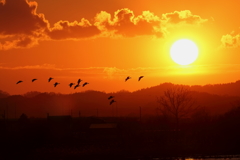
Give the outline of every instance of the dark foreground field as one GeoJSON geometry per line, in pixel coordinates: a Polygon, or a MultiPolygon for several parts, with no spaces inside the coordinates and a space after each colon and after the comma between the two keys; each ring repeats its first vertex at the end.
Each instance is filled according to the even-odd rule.
{"type": "Polygon", "coordinates": [[[239,121],[231,119],[233,116],[229,117],[225,116],[215,117],[208,117],[182,120],[178,132],[175,128],[174,122],[170,119],[162,117],[144,117],[140,122],[139,118],[107,118],[87,117],[73,118],[69,116],[55,117],[50,117],[47,119],[30,119],[23,116],[16,120],[1,120],[0,130],[1,142],[1,159],[15,159],[24,158],[24,160],[50,160],[101,159],[152,159],[157,157],[161,158],[172,157],[188,157],[214,155],[233,155],[240,154],[240,134],[239,121]]]}

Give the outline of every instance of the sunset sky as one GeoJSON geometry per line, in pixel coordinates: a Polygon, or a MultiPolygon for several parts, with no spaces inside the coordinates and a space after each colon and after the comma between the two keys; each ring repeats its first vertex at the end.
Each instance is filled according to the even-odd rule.
{"type": "Polygon", "coordinates": [[[240,23],[239,19],[240,11],[239,6],[240,2],[236,0],[142,0],[91,0],[87,1],[79,0],[0,0],[0,90],[13,94],[21,94],[31,91],[49,92],[72,93],[87,90],[95,90],[109,92],[124,90],[132,91],[143,88],[154,86],[166,82],[178,84],[199,85],[234,82],[240,79],[240,23]],[[174,62],[170,56],[170,46],[179,39],[190,39],[198,46],[199,55],[196,61],[190,65],[182,66],[174,62]],[[89,82],[85,87],[80,87],[75,90],[69,87],[69,83],[76,83],[79,78],[84,80],[80,83],[89,82]],[[142,80],[138,82],[138,76],[145,76],[142,80]],[[55,82],[61,83],[56,87],[52,87],[55,82]],[[127,75],[133,78],[125,82],[127,75]],[[53,77],[52,82],[48,82],[48,77],[53,77]],[[39,79],[32,83],[32,78],[39,79]],[[24,81],[17,85],[18,80],[24,81]]]}

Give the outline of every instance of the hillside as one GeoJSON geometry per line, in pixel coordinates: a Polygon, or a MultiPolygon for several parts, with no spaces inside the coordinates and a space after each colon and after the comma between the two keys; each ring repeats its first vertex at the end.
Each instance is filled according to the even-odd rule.
{"type": "MultiPolygon", "coordinates": [[[[158,115],[157,108],[159,105],[157,102],[157,98],[162,95],[165,90],[174,86],[175,84],[167,83],[152,87],[143,89],[134,92],[122,91],[114,93],[108,93],[97,91],[92,91],[80,92],[72,94],[41,93],[39,92],[29,92],[23,95],[10,95],[5,92],[0,92],[0,111],[2,115],[5,112],[8,118],[12,118],[19,117],[23,113],[27,114],[30,117],[46,117],[47,114],[54,115],[72,115],[73,117],[84,116],[139,116],[139,107],[141,107],[143,116],[150,115],[158,115]],[[112,94],[117,102],[110,105],[108,98],[112,94]]],[[[196,98],[197,103],[200,107],[204,107],[206,111],[213,115],[221,114],[232,108],[240,99],[239,94],[240,96],[240,80],[234,83],[199,86],[188,86],[194,93],[194,98],[196,98]]]]}

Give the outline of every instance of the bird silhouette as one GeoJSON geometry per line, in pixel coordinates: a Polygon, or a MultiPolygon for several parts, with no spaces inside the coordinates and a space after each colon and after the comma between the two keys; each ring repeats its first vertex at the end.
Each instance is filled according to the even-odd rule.
{"type": "Polygon", "coordinates": [[[61,83],[55,82],[54,84],[54,88],[55,87],[61,83]]]}
{"type": "Polygon", "coordinates": [[[74,90],[75,89],[81,85],[78,84],[74,86],[74,90]]]}
{"type": "Polygon", "coordinates": [[[49,83],[53,78],[51,76],[48,80],[49,83]]]}
{"type": "Polygon", "coordinates": [[[32,82],[36,81],[38,79],[32,79],[32,82]]]}
{"type": "Polygon", "coordinates": [[[110,102],[110,105],[115,102],[116,102],[113,98],[110,102]]]}
{"type": "Polygon", "coordinates": [[[82,80],[80,79],[78,79],[77,84],[78,82],[78,86],[82,80]]]}
{"type": "Polygon", "coordinates": [[[138,80],[139,81],[145,76],[140,76],[138,80]]]}
{"type": "Polygon", "coordinates": [[[73,83],[71,83],[69,84],[70,88],[75,84],[73,83]]]}
{"type": "Polygon", "coordinates": [[[83,87],[88,84],[90,83],[86,82],[81,86],[83,87]]]}
{"type": "Polygon", "coordinates": [[[130,79],[132,78],[129,76],[125,79],[125,82],[130,79]]]}
{"type": "Polygon", "coordinates": [[[24,81],[19,80],[16,84],[22,83],[24,81]]]}
{"type": "Polygon", "coordinates": [[[109,96],[108,98],[109,100],[115,97],[113,96],[109,96]]]}

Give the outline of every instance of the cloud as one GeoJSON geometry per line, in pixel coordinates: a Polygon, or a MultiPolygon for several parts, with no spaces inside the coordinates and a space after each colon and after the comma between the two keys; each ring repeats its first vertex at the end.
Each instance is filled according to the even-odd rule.
{"type": "Polygon", "coordinates": [[[0,49],[6,49],[15,48],[28,47],[37,44],[37,39],[41,38],[45,31],[46,30],[48,29],[49,25],[48,21],[45,18],[43,14],[40,14],[36,13],[37,7],[37,3],[35,2],[29,2],[26,0],[7,0],[3,1],[0,1],[0,38],[0,49]]]}
{"type": "Polygon", "coordinates": [[[102,11],[95,16],[92,21],[83,18],[79,21],[70,22],[61,20],[55,23],[52,28],[48,21],[42,13],[37,13],[38,4],[34,1],[24,0],[0,0],[0,50],[5,50],[13,48],[24,48],[31,47],[38,44],[42,40],[70,40],[68,39],[76,40],[88,38],[107,37],[132,37],[149,35],[147,36],[165,37],[167,34],[168,24],[174,25],[181,24],[190,24],[194,25],[203,23],[207,21],[207,19],[203,19],[197,15],[193,15],[189,10],[172,12],[161,15],[160,17],[149,11],[144,11],[139,15],[135,15],[132,10],[125,8],[117,10],[113,15],[105,11],[102,11]]]}
{"type": "Polygon", "coordinates": [[[38,39],[36,37],[32,36],[15,36],[10,39],[12,40],[3,39],[5,40],[0,40],[0,50],[6,50],[14,48],[24,48],[31,47],[38,44],[38,39]]]}
{"type": "Polygon", "coordinates": [[[115,75],[121,73],[125,70],[114,67],[106,67],[103,69],[103,73],[105,74],[104,78],[113,79],[115,79],[113,78],[117,76],[115,75]]]}
{"type": "Polygon", "coordinates": [[[30,65],[26,66],[7,67],[6,64],[1,64],[0,69],[1,73],[5,73],[9,75],[17,73],[26,73],[27,70],[33,77],[35,73],[37,77],[40,70],[42,75],[43,73],[48,75],[53,72],[55,77],[62,77],[67,79],[72,78],[77,78],[75,79],[81,78],[85,79],[86,78],[92,78],[100,80],[102,79],[109,80],[124,80],[127,76],[131,76],[133,79],[137,79],[140,76],[144,76],[150,78],[165,78],[174,76],[178,75],[179,76],[190,75],[194,76],[203,75],[229,74],[236,74],[240,73],[240,64],[217,64],[201,65],[185,66],[181,66],[173,65],[175,66],[155,67],[144,67],[128,68],[122,69],[124,68],[110,67],[98,67],[76,68],[64,68],[58,67],[53,64],[30,65]]]}
{"type": "Polygon", "coordinates": [[[180,23],[191,24],[199,24],[204,23],[208,21],[208,19],[203,19],[198,15],[193,15],[190,10],[185,10],[183,11],[176,11],[169,13],[164,14],[162,15],[162,19],[166,21],[165,23],[176,24],[180,23]]]}
{"type": "Polygon", "coordinates": [[[62,39],[77,39],[93,37],[100,34],[100,30],[95,26],[93,25],[87,20],[83,18],[82,19],[80,22],[75,21],[73,22],[64,21],[60,21],[54,24],[54,27],[49,30],[48,34],[51,39],[61,40],[62,39]]]}
{"type": "Polygon", "coordinates": [[[233,31],[231,34],[227,34],[222,36],[221,41],[223,46],[228,48],[232,48],[240,46],[240,34],[233,35],[234,33],[233,31]]]}
{"type": "MultiPolygon", "coordinates": [[[[95,20],[95,25],[99,27],[99,29],[103,31],[104,32],[106,32],[127,37],[131,37],[145,35],[156,35],[161,37],[164,33],[164,32],[161,28],[161,21],[159,17],[148,11],[144,11],[141,15],[137,16],[134,15],[133,11],[130,10],[126,8],[119,10],[115,12],[113,18],[112,18],[110,14],[104,11],[103,11],[96,15],[95,20]]],[[[110,35],[112,34],[107,34],[110,35]]]]}
{"type": "Polygon", "coordinates": [[[15,70],[30,69],[56,69],[55,65],[51,64],[41,64],[43,65],[38,65],[26,66],[22,66],[12,67],[8,67],[0,66],[0,69],[9,70],[15,70]]]}
{"type": "Polygon", "coordinates": [[[3,35],[17,35],[15,34],[22,35],[20,34],[29,35],[33,35],[38,33],[44,30],[48,27],[48,21],[45,19],[43,14],[38,14],[36,13],[37,7],[37,3],[35,2],[29,2],[26,0],[8,0],[4,1],[1,1],[0,4],[0,34],[3,35]]]}
{"type": "Polygon", "coordinates": [[[21,66],[11,67],[3,66],[7,64],[3,64],[1,65],[0,66],[0,70],[9,70],[7,71],[14,70],[44,70],[61,71],[71,73],[71,74],[76,76],[77,77],[80,75],[96,76],[100,76],[103,78],[107,78],[112,79],[121,77],[122,78],[126,77],[127,76],[140,76],[138,75],[153,73],[153,72],[166,71],[167,68],[168,70],[168,67],[157,68],[153,67],[145,67],[147,68],[141,67],[133,68],[123,69],[115,67],[96,67],[76,68],[65,68],[57,67],[56,65],[52,64],[31,65],[21,66]]]}
{"type": "Polygon", "coordinates": [[[83,18],[80,22],[74,21],[75,22],[61,21],[55,23],[53,28],[51,28],[48,34],[51,39],[58,39],[56,40],[65,39],[75,39],[88,38],[106,36],[104,37],[119,36],[132,37],[136,36],[147,35],[154,35],[162,37],[164,33],[161,29],[160,22],[161,24],[160,18],[148,11],[144,11],[141,15],[135,17],[133,11],[126,9],[121,9],[115,12],[113,18],[108,12],[102,11],[96,15],[92,24],[87,20],[83,18]]]}

